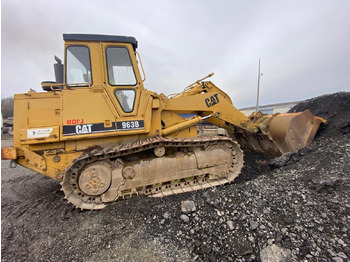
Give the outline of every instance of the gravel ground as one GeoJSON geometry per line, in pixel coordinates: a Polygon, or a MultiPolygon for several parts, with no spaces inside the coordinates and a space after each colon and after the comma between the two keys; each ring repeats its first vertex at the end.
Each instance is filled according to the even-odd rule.
{"type": "MultiPolygon", "coordinates": [[[[239,178],[233,183],[220,187],[161,198],[148,198],[144,196],[116,202],[100,211],[80,211],[74,208],[64,200],[58,183],[21,167],[14,169],[8,168],[9,163],[2,160],[1,173],[1,255],[2,261],[334,261],[338,262],[350,260],[350,196],[349,192],[350,182],[350,93],[343,92],[319,97],[301,102],[290,111],[301,111],[309,108],[314,114],[328,119],[328,125],[321,127],[312,145],[294,154],[286,154],[278,158],[268,157],[250,152],[245,152],[245,165],[239,178]]],[[[2,146],[8,145],[9,141],[2,141],[2,146]]]]}

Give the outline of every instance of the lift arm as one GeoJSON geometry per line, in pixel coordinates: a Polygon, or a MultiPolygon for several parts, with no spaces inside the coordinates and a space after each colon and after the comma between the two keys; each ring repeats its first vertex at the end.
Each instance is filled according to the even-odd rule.
{"type": "MultiPolygon", "coordinates": [[[[181,93],[173,95],[167,100],[164,110],[168,110],[178,113],[188,113],[197,114],[198,116],[184,121],[171,127],[172,132],[181,128],[186,127],[200,123],[203,117],[209,117],[206,121],[228,130],[231,137],[238,141],[243,147],[266,154],[273,155],[280,155],[287,152],[295,152],[311,143],[321,123],[326,123],[325,119],[313,115],[309,110],[299,113],[264,115],[259,112],[247,117],[236,108],[227,94],[217,87],[210,81],[201,82],[196,82],[188,87],[181,93]]],[[[164,135],[168,134],[169,126],[165,131],[164,135]]]]}

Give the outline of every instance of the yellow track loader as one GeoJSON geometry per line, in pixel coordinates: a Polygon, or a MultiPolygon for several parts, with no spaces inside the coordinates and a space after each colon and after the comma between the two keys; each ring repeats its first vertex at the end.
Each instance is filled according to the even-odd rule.
{"type": "Polygon", "coordinates": [[[301,113],[264,115],[259,112],[247,117],[234,107],[228,95],[211,82],[206,80],[211,74],[186,87],[183,92],[167,96],[144,89],[144,74],[140,58],[137,52],[137,42],[134,37],[84,34],[64,34],[65,50],[64,64],[56,57],[55,72],[56,82],[42,82],[43,92],[30,91],[24,94],[16,94],[14,98],[14,147],[2,148],[2,159],[9,159],[23,166],[61,182],[65,197],[78,208],[91,210],[104,208],[109,202],[142,194],[153,196],[162,196],[201,189],[229,183],[238,176],[243,165],[243,154],[240,147],[271,155],[280,155],[287,152],[295,152],[311,143],[320,124],[324,119],[313,115],[308,110],[301,113]],[[227,130],[227,136],[199,136],[196,126],[204,121],[227,130]]]}

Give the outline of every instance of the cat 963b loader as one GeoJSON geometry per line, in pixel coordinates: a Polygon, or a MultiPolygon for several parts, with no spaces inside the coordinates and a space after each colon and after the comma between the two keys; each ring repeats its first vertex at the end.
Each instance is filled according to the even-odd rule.
{"type": "Polygon", "coordinates": [[[132,37],[103,35],[73,34],[64,34],[65,48],[64,64],[55,56],[57,62],[54,66],[56,78],[56,82],[42,82],[43,92],[30,91],[24,94],[16,94],[14,98],[14,147],[2,148],[2,159],[10,159],[23,166],[61,182],[65,197],[78,208],[91,210],[103,208],[109,203],[121,198],[126,198],[141,194],[159,196],[191,191],[229,183],[237,177],[243,165],[243,154],[240,147],[271,155],[280,155],[287,152],[295,152],[311,143],[321,122],[326,122],[322,118],[315,116],[308,110],[301,113],[264,115],[259,112],[247,117],[234,107],[228,95],[211,82],[206,80],[211,74],[188,86],[183,92],[167,96],[144,89],[144,72],[137,51],[137,40],[132,37]],[[227,136],[198,136],[196,125],[204,121],[227,130],[227,136]]]}

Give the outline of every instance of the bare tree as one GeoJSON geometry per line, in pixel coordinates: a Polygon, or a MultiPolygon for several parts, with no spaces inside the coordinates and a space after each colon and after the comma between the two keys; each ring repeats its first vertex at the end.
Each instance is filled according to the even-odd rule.
{"type": "Polygon", "coordinates": [[[8,97],[6,98],[2,98],[1,101],[1,110],[3,118],[5,119],[9,117],[13,117],[13,110],[14,98],[12,97],[8,97]]]}

